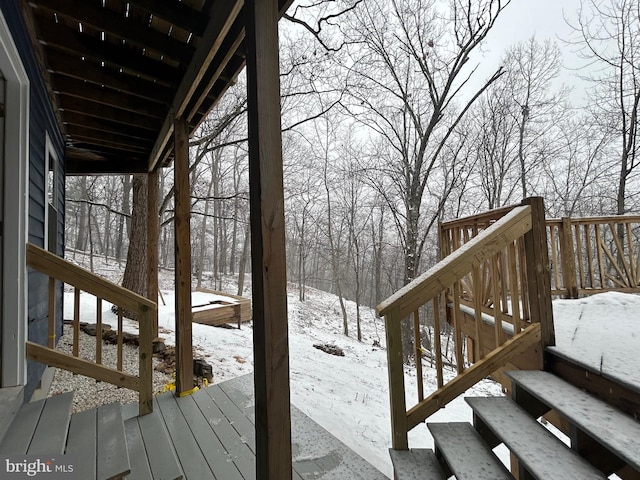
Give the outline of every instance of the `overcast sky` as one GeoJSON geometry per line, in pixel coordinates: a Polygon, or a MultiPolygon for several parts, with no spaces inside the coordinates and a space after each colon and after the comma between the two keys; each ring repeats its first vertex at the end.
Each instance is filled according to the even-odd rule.
{"type": "MultiPolygon", "coordinates": [[[[501,15],[487,39],[484,54],[483,76],[487,76],[498,67],[504,49],[517,42],[528,40],[531,36],[535,35],[537,40],[542,41],[548,38],[556,40],[563,53],[563,61],[565,65],[575,68],[579,62],[574,52],[575,48],[565,44],[562,40],[567,40],[571,33],[571,28],[566,24],[564,16],[574,22],[581,0],[512,0],[501,15]]],[[[561,81],[568,85],[574,85],[572,99],[573,103],[579,103],[584,94],[584,87],[572,72],[568,71],[563,74],[561,81]]]]}

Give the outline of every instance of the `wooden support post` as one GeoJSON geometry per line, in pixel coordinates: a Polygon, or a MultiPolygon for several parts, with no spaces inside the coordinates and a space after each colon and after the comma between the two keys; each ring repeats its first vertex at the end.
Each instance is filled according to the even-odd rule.
{"type": "Polygon", "coordinates": [[[249,0],[245,2],[246,27],[249,154],[253,318],[254,328],[254,363],[256,446],[256,477],[262,480],[290,480],[292,476],[289,359],[286,290],[286,268],[284,207],[278,45],[278,0],[249,0]]]}
{"type": "Polygon", "coordinates": [[[391,311],[385,318],[385,326],[387,351],[389,390],[391,412],[392,446],[395,449],[404,450],[408,449],[408,428],[406,406],[404,374],[404,360],[402,346],[401,318],[398,317],[397,312],[391,311]]]}
{"type": "MultiPolygon", "coordinates": [[[[158,300],[158,247],[159,227],[158,204],[158,193],[159,188],[158,181],[158,169],[148,173],[147,208],[147,294],[147,298],[157,304],[158,300]]],[[[153,338],[158,337],[158,319],[157,310],[151,316],[153,338]]]]}
{"type": "MultiPolygon", "coordinates": [[[[153,408],[153,394],[152,333],[153,330],[151,322],[154,311],[157,315],[157,309],[152,309],[141,304],[138,316],[140,324],[139,335],[139,415],[141,416],[152,412],[153,408]]],[[[188,353],[192,354],[190,348],[188,353]]],[[[177,352],[175,357],[178,358],[177,352]]]]}
{"type": "Polygon", "coordinates": [[[542,197],[531,197],[524,200],[522,204],[531,206],[531,229],[524,236],[528,297],[530,305],[530,318],[532,322],[539,322],[541,328],[540,369],[544,369],[544,349],[548,346],[555,345],[555,337],[551,297],[550,278],[550,270],[548,254],[544,205],[542,197]]]}
{"type": "MultiPolygon", "coordinates": [[[[562,273],[564,286],[567,290],[567,294],[566,298],[578,299],[578,286],[575,267],[576,259],[573,238],[573,231],[570,217],[563,217],[560,229],[560,244],[562,268],[562,273]]],[[[557,265],[554,267],[557,269],[557,265]]]]}
{"type": "Polygon", "coordinates": [[[176,389],[177,393],[187,392],[193,388],[192,320],[191,295],[191,254],[190,231],[190,200],[189,177],[188,128],[186,122],[181,119],[177,119],[174,126],[174,157],[175,213],[174,217],[175,231],[175,310],[176,360],[176,389]]]}

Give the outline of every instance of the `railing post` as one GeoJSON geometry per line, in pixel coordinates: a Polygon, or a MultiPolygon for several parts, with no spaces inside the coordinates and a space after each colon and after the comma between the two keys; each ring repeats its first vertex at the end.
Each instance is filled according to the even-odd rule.
{"type": "Polygon", "coordinates": [[[570,217],[563,217],[560,229],[560,242],[562,269],[562,274],[564,286],[567,291],[566,298],[578,299],[578,287],[576,275],[575,260],[575,251],[573,241],[573,233],[571,221],[570,217]]]}
{"type": "Polygon", "coordinates": [[[141,304],[138,316],[139,320],[139,415],[144,415],[152,412],[153,408],[153,369],[152,360],[153,325],[152,325],[154,310],[141,304]]]}
{"type": "Polygon", "coordinates": [[[530,317],[532,322],[539,322],[541,330],[540,369],[544,368],[544,348],[555,344],[555,337],[551,297],[550,278],[550,268],[549,264],[544,205],[542,197],[531,197],[523,200],[523,205],[531,206],[531,230],[524,235],[525,255],[528,295],[530,307],[530,317]]]}
{"type": "Polygon", "coordinates": [[[400,450],[404,450],[408,449],[408,429],[405,394],[404,375],[404,362],[402,348],[402,343],[401,320],[396,312],[390,312],[385,318],[385,326],[388,362],[389,389],[392,435],[392,448],[400,450]]]}

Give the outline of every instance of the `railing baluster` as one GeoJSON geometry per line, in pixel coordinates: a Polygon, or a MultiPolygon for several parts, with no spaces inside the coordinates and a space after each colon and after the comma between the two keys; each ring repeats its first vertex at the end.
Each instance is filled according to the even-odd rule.
{"type": "Polygon", "coordinates": [[[464,361],[462,349],[461,311],[460,310],[460,289],[459,282],[455,282],[453,285],[453,294],[454,306],[453,311],[454,333],[454,344],[456,356],[457,369],[458,373],[462,373],[464,370],[464,361]]]}
{"type": "Polygon", "coordinates": [[[122,307],[118,307],[117,310],[118,323],[117,344],[117,369],[121,371],[123,370],[123,312],[122,307]]]}
{"type": "Polygon", "coordinates": [[[525,259],[525,255],[524,242],[522,238],[517,239],[518,253],[518,260],[520,276],[520,282],[521,288],[520,290],[522,298],[522,320],[526,322],[530,321],[530,313],[528,289],[527,271],[525,259]]]}
{"type": "Polygon", "coordinates": [[[56,285],[56,281],[54,277],[49,277],[49,291],[48,320],[48,341],[47,343],[49,348],[54,348],[56,335],[55,329],[56,311],[56,293],[55,289],[56,285]]]}
{"type": "Polygon", "coordinates": [[[637,286],[640,280],[638,276],[637,265],[635,258],[635,254],[633,242],[633,238],[631,226],[631,222],[625,222],[626,232],[628,247],[628,254],[629,262],[631,270],[631,276],[630,281],[632,286],[637,286]]]}
{"type": "Polygon", "coordinates": [[[414,340],[415,360],[416,366],[417,384],[418,398],[421,402],[424,398],[423,371],[422,370],[422,353],[421,340],[420,325],[419,312],[417,309],[413,314],[414,340]]]}
{"type": "MultiPolygon", "coordinates": [[[[438,388],[443,387],[443,366],[441,346],[441,332],[439,295],[433,298],[434,318],[434,347],[436,354],[436,366],[437,384],[438,388]]],[[[446,299],[444,299],[442,304],[446,306],[446,299]]]]}
{"type": "Polygon", "coordinates": [[[566,285],[561,285],[559,278],[559,269],[562,263],[559,261],[556,243],[556,226],[552,224],[549,227],[550,234],[551,254],[551,263],[553,272],[553,276],[554,284],[555,289],[559,290],[566,287],[566,285]]]}
{"type": "Polygon", "coordinates": [[[510,275],[511,305],[511,309],[515,334],[519,334],[522,328],[520,313],[520,298],[518,284],[518,280],[516,247],[514,241],[508,246],[509,257],[510,275]]]}
{"type": "Polygon", "coordinates": [[[595,241],[597,249],[597,254],[599,267],[600,277],[600,282],[601,288],[607,288],[603,256],[603,246],[600,225],[596,223],[595,226],[595,241]]]}
{"type": "Polygon", "coordinates": [[[76,286],[74,289],[74,312],[73,335],[73,348],[72,352],[74,357],[79,357],[79,340],[80,330],[79,326],[80,320],[80,291],[76,286]]]}
{"type": "Polygon", "coordinates": [[[590,282],[590,288],[596,288],[595,270],[593,263],[594,258],[593,253],[591,239],[591,234],[590,229],[588,224],[583,224],[585,240],[587,254],[588,266],[590,282]]]}
{"type": "Polygon", "coordinates": [[[505,339],[502,323],[502,314],[500,302],[500,293],[499,281],[497,273],[498,267],[498,260],[497,254],[492,257],[493,276],[492,277],[493,303],[493,311],[495,331],[495,340],[496,348],[504,343],[505,339]]]}
{"type": "Polygon", "coordinates": [[[477,361],[484,357],[483,327],[482,315],[483,291],[483,282],[480,281],[480,275],[481,271],[479,266],[475,265],[472,270],[473,274],[473,298],[475,318],[474,317],[475,331],[474,345],[475,349],[473,362],[477,361]]]}
{"type": "Polygon", "coordinates": [[[586,288],[585,276],[584,259],[584,255],[582,243],[582,237],[580,231],[580,226],[577,224],[573,225],[574,230],[574,234],[576,241],[576,253],[575,257],[577,261],[578,265],[579,273],[579,289],[583,289],[586,288]]]}
{"type": "Polygon", "coordinates": [[[102,361],[102,299],[98,297],[96,304],[96,363],[101,365],[102,361]]]}

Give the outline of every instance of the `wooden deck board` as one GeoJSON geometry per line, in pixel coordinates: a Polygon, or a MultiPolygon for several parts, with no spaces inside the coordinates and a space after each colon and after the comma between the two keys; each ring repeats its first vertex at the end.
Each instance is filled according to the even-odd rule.
{"type": "Polygon", "coordinates": [[[199,398],[203,395],[199,393],[198,395],[193,395],[178,399],[179,406],[188,424],[190,425],[192,434],[198,443],[215,477],[219,479],[240,480],[243,478],[232,456],[228,454],[226,448],[223,446],[215,432],[215,422],[204,414],[195,398],[199,398]]]}
{"type": "Polygon", "coordinates": [[[40,455],[63,454],[65,450],[71,412],[73,392],[68,392],[63,394],[47,398],[44,405],[32,440],[27,452],[30,455],[40,455]]]}
{"type": "MultiPolygon", "coordinates": [[[[125,431],[127,446],[130,456],[130,463],[131,470],[129,478],[139,480],[153,480],[151,470],[146,456],[146,452],[143,441],[139,425],[136,419],[130,419],[125,422],[125,431]]],[[[83,478],[92,478],[90,477],[80,477],[83,478]]]]}
{"type": "Polygon", "coordinates": [[[79,479],[91,479],[96,478],[96,458],[97,454],[96,445],[96,435],[97,425],[96,421],[97,409],[92,409],[75,414],[71,418],[67,443],[66,453],[74,456],[75,458],[80,459],[74,467],[74,471],[79,479]]]}
{"type": "Polygon", "coordinates": [[[157,405],[161,412],[183,472],[186,479],[216,480],[208,464],[181,411],[177,405],[174,395],[170,393],[157,397],[157,405]]]}
{"type": "MultiPolygon", "coordinates": [[[[253,376],[248,375],[212,386],[181,398],[170,392],[154,397],[154,413],[141,417],[133,417],[125,422],[127,438],[142,435],[144,451],[151,469],[151,477],[155,480],[171,478],[164,469],[157,467],[163,458],[175,455],[183,471],[185,480],[255,480],[255,428],[254,423],[253,376]],[[157,445],[163,434],[167,439],[169,452],[160,450],[157,445]],[[139,424],[141,432],[136,432],[132,423],[139,424]]],[[[389,480],[384,475],[292,405],[292,419],[294,480],[307,480],[321,478],[325,480],[389,480]]],[[[125,418],[134,412],[124,407],[125,418]]],[[[148,472],[140,475],[140,480],[149,479],[148,472]]],[[[133,472],[135,463],[132,457],[131,466],[133,472]]],[[[143,452],[139,445],[136,451],[143,452]]]]}
{"type": "Polygon", "coordinates": [[[97,478],[101,480],[114,479],[130,473],[130,466],[123,421],[121,413],[121,405],[118,403],[112,403],[107,405],[102,406],[97,409],[97,449],[98,453],[97,470],[97,478]]]}
{"type": "Polygon", "coordinates": [[[152,477],[156,480],[173,480],[182,477],[183,473],[178,463],[173,446],[163,423],[164,419],[157,407],[157,401],[154,400],[155,405],[152,413],[139,417],[133,417],[125,423],[133,422],[137,423],[142,436],[148,462],[152,472],[152,477]]]}
{"type": "Polygon", "coordinates": [[[200,391],[193,395],[195,401],[214,432],[244,479],[255,479],[255,453],[232,425],[230,421],[220,409],[216,402],[205,391],[200,391]]]}

